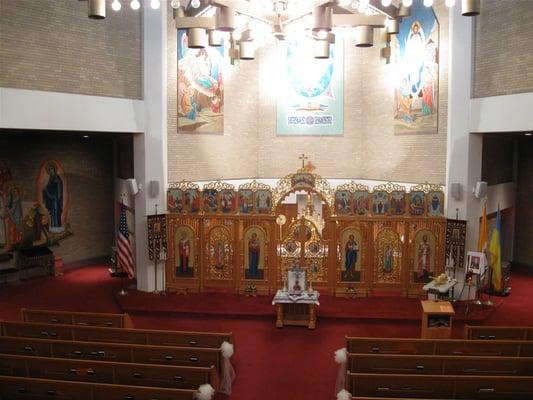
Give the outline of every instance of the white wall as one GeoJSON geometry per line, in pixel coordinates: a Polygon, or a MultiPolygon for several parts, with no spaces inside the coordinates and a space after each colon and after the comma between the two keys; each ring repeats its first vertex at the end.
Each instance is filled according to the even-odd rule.
{"type": "Polygon", "coordinates": [[[517,94],[471,99],[471,105],[470,128],[470,132],[480,132],[484,133],[491,132],[514,132],[533,131],[533,93],[517,94]]]}

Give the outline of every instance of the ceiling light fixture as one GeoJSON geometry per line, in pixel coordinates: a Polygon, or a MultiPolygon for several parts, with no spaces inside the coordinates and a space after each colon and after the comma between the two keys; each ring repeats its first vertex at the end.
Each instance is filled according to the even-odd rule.
{"type": "Polygon", "coordinates": [[[105,0],[89,0],[88,5],[88,14],[89,18],[94,19],[104,19],[106,16],[106,7],[105,0]]]}
{"type": "Polygon", "coordinates": [[[136,10],[138,10],[140,7],[140,2],[137,0],[132,0],[130,3],[130,5],[131,9],[136,10]]]}
{"type": "Polygon", "coordinates": [[[114,0],[112,4],[111,5],[112,9],[115,11],[119,11],[122,7],[122,6],[119,0],[114,0]]]}

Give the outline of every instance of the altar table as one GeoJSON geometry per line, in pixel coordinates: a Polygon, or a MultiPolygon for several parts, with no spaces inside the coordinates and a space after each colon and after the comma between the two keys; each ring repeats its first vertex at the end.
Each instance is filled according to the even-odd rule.
{"type": "Polygon", "coordinates": [[[316,291],[305,291],[298,295],[290,294],[286,291],[278,290],[272,302],[276,307],[277,318],[276,319],[276,327],[280,328],[285,325],[298,326],[306,326],[310,329],[315,329],[316,325],[317,314],[316,310],[319,305],[319,293],[316,291]]]}

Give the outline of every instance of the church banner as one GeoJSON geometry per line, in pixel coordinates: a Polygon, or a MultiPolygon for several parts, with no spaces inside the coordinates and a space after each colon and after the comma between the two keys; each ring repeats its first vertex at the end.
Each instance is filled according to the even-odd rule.
{"type": "Polygon", "coordinates": [[[394,133],[436,133],[438,126],[438,100],[439,66],[438,62],[439,46],[439,24],[432,8],[424,6],[422,0],[415,0],[411,8],[411,16],[402,18],[398,35],[392,35],[391,43],[393,60],[396,70],[395,82],[394,121],[394,133]]]}
{"type": "Polygon", "coordinates": [[[313,53],[313,42],[309,39],[302,39],[298,41],[291,41],[287,43],[280,43],[278,49],[281,61],[279,75],[281,81],[279,87],[277,103],[277,132],[278,136],[313,135],[334,136],[343,134],[343,44],[342,40],[337,39],[335,44],[330,45],[329,59],[315,59],[313,53]]]}
{"type": "Polygon", "coordinates": [[[186,30],[178,30],[178,47],[177,51],[178,59],[177,75],[178,105],[178,133],[212,133],[223,134],[224,124],[224,97],[223,74],[224,46],[216,47],[207,47],[200,49],[189,49],[186,30]]]}

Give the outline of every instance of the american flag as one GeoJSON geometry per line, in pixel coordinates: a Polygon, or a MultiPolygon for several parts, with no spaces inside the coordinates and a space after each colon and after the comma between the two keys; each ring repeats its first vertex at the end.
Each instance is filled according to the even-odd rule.
{"type": "Polygon", "coordinates": [[[129,278],[134,278],[134,264],[131,245],[129,239],[129,234],[126,216],[126,208],[123,203],[121,205],[119,227],[117,242],[117,249],[118,247],[117,256],[118,263],[121,267],[121,268],[127,272],[129,278]]]}

